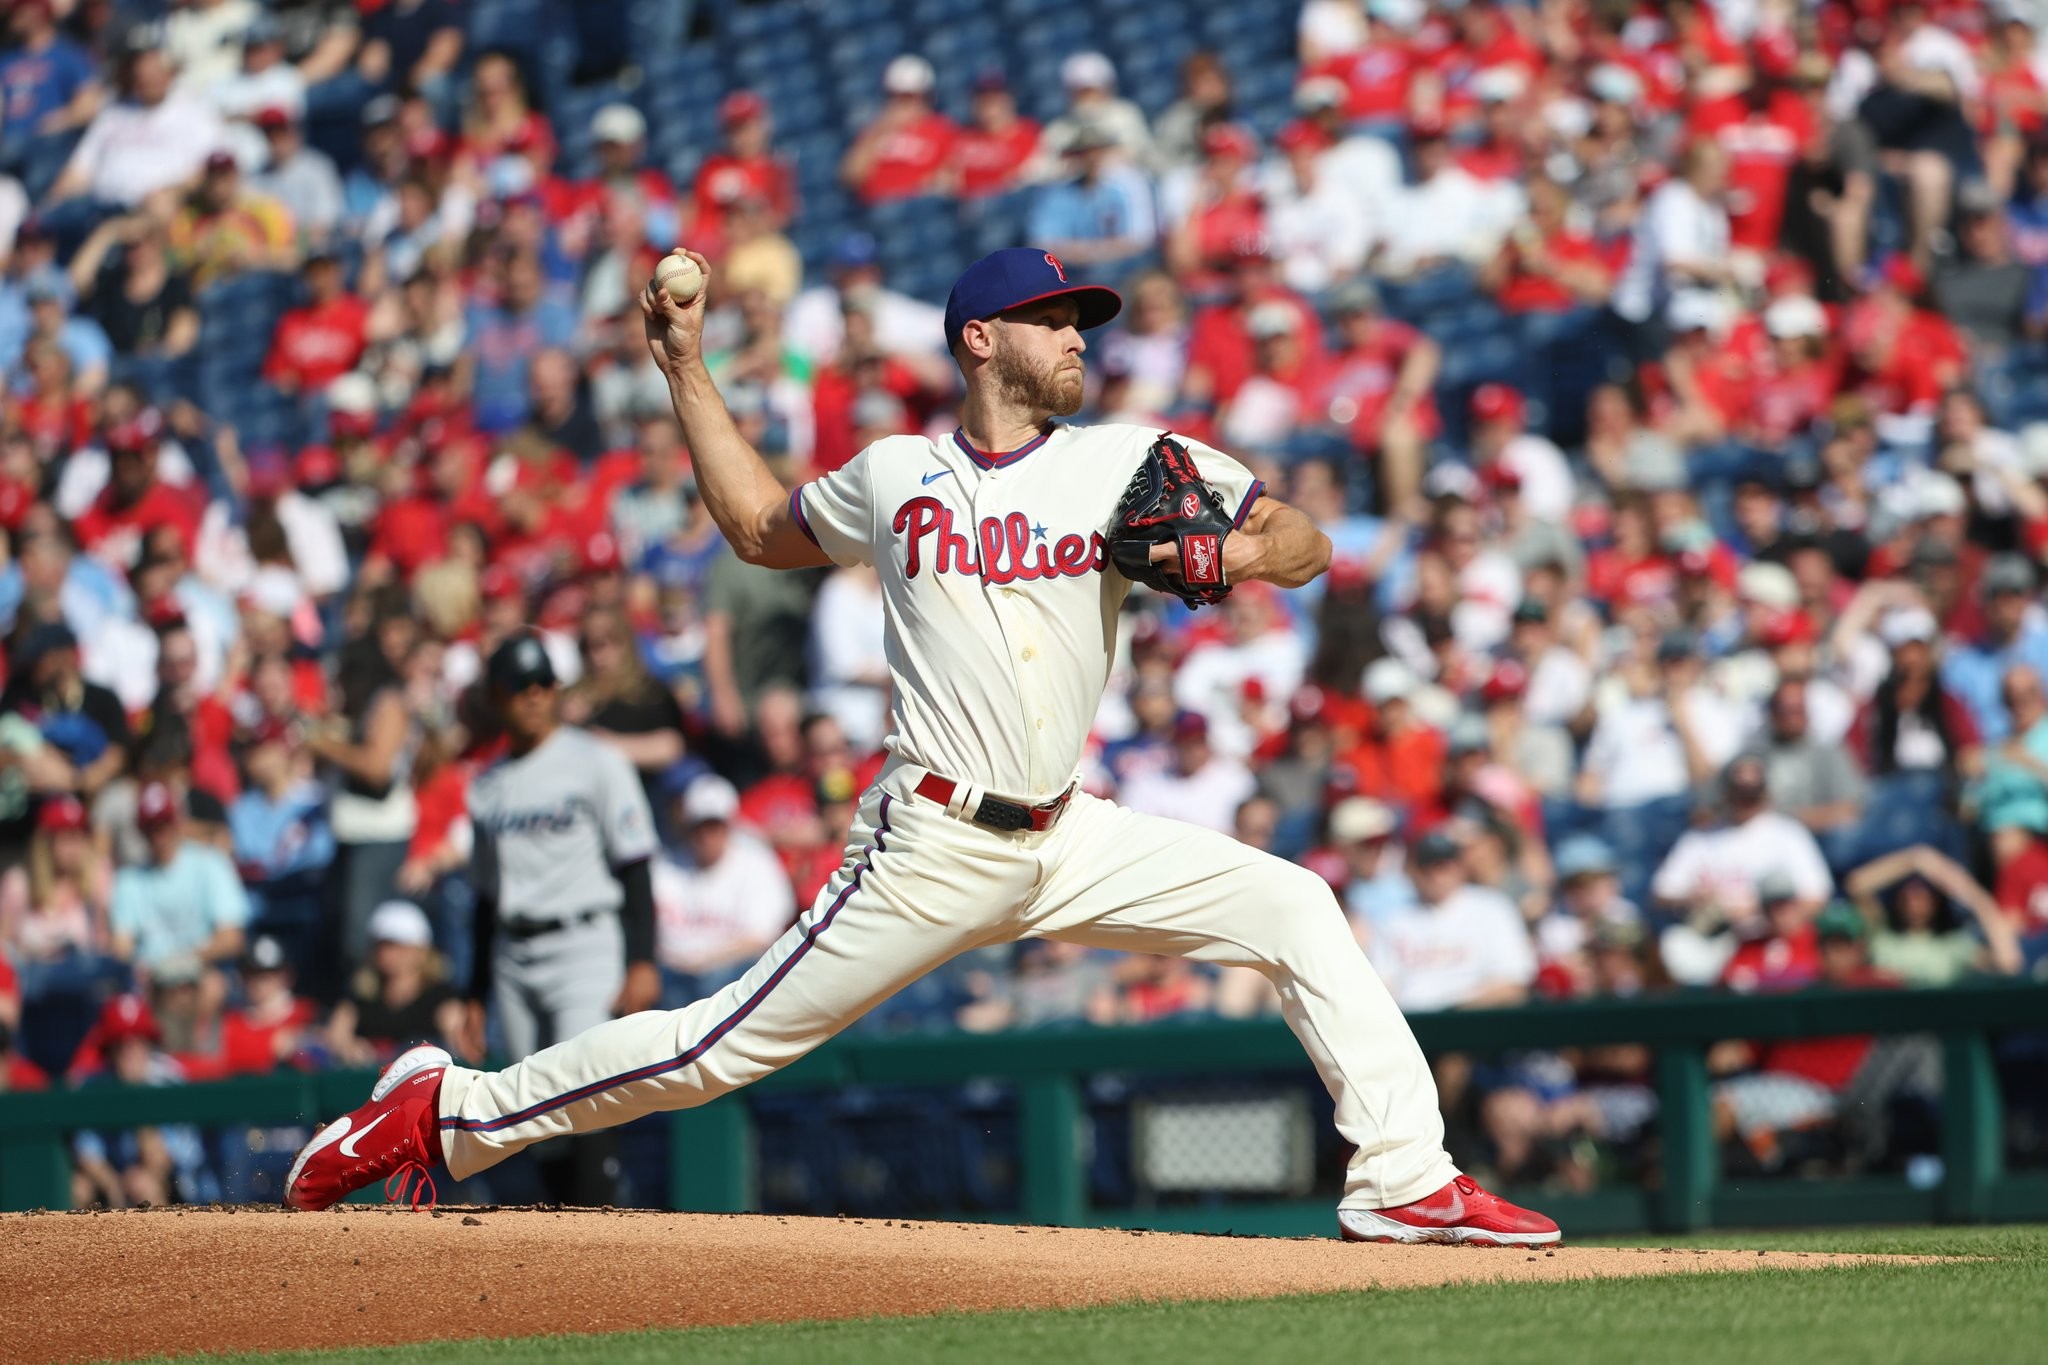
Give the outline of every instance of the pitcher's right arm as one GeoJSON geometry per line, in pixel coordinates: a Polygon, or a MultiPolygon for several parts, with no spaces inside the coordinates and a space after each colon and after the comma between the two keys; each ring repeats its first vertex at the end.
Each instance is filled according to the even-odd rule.
{"type": "Polygon", "coordinates": [[[701,339],[712,270],[708,259],[681,248],[704,272],[704,286],[688,304],[679,304],[650,281],[640,298],[650,352],[664,375],[691,456],[699,493],[725,538],[742,560],[772,568],[813,567],[829,563],[825,553],[802,531],[791,508],[790,494],[735,425],[703,361],[701,339]]]}

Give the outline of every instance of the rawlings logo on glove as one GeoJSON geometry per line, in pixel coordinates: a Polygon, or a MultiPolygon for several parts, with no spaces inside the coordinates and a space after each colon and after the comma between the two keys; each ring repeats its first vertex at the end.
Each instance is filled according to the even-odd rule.
{"type": "Polygon", "coordinates": [[[1127,579],[1179,597],[1193,607],[1221,602],[1231,591],[1223,570],[1223,544],[1234,525],[1217,492],[1202,478],[1186,448],[1163,432],[1139,465],[1121,499],[1109,529],[1111,557],[1127,579]],[[1152,560],[1154,546],[1172,544],[1177,552],[1172,560],[1152,560]],[[1169,563],[1180,569],[1177,575],[1168,571],[1169,563]]]}

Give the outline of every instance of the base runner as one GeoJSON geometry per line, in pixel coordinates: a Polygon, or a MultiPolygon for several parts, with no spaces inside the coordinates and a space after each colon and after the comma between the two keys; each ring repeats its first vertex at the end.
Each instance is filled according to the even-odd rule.
{"type": "Polygon", "coordinates": [[[318,1210],[377,1180],[413,1181],[437,1165],[464,1179],[537,1142],[713,1100],[800,1058],[909,981],[970,948],[1034,937],[1255,968],[1275,984],[1285,1016],[1334,1097],[1336,1125],[1354,1150],[1337,1216],[1346,1238],[1541,1246],[1561,1239],[1553,1221],[1490,1195],[1451,1164],[1428,1063],[1320,876],[1219,834],[1126,810],[1077,790],[1079,755],[1107,678],[1119,609],[1131,585],[1116,548],[1143,519],[1117,510],[1148,461],[1206,484],[1184,501],[1189,517],[1220,506],[1223,533],[1166,534],[1149,559],[1193,601],[1213,601],[1233,581],[1303,585],[1328,567],[1329,543],[1306,517],[1272,497],[1238,461],[1203,445],[1134,426],[1054,425],[1082,405],[1084,332],[1113,318],[1122,301],[1109,289],[1069,283],[1057,257],[1017,247],[973,263],[955,284],[946,312],[947,341],[967,383],[960,428],[944,441],[904,435],[877,441],[842,468],[787,494],[731,421],[700,352],[705,294],[682,306],[651,286],[641,299],[651,351],[667,378],[707,506],[740,557],[768,567],[875,564],[882,579],[894,697],[889,760],[862,801],[843,864],[805,914],[740,980],[685,1008],[611,1019],[494,1074],[455,1066],[440,1048],[416,1047],[387,1067],[366,1105],[325,1127],[300,1154],[287,1180],[286,1203],[318,1210]]]}

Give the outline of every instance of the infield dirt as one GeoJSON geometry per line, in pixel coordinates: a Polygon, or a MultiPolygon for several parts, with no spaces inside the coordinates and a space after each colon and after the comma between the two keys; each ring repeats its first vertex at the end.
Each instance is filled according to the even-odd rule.
{"type": "Polygon", "coordinates": [[[894,1220],[447,1207],[429,1212],[350,1206],[316,1215],[257,1208],[0,1215],[0,1362],[68,1362],[183,1352],[393,1345],[413,1341],[965,1311],[1072,1307],[1147,1300],[1246,1299],[1307,1292],[1403,1289],[1479,1280],[1536,1281],[1815,1267],[1910,1258],[1771,1252],[1567,1247],[1545,1251],[1343,1244],[1329,1239],[1257,1239],[894,1220]]]}

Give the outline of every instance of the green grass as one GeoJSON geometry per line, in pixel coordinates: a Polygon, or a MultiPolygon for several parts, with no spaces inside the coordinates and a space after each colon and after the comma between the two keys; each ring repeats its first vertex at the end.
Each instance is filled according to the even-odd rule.
{"type": "Polygon", "coordinates": [[[1795,1362],[1799,1365],[1965,1362],[1975,1365],[2048,1360],[2048,1227],[1930,1228],[1713,1234],[1681,1239],[1613,1239],[1619,1244],[1921,1254],[1977,1258],[1943,1265],[1854,1267],[1528,1285],[1472,1285],[1256,1301],[889,1319],[440,1344],[385,1350],[226,1357],[237,1365],[276,1361],[280,1365],[652,1365],[681,1360],[697,1365],[824,1361],[839,1365],[910,1365],[930,1361],[1057,1361],[1062,1365],[1189,1365],[1193,1362],[1411,1361],[1459,1358],[1586,1365],[1795,1362]]]}

